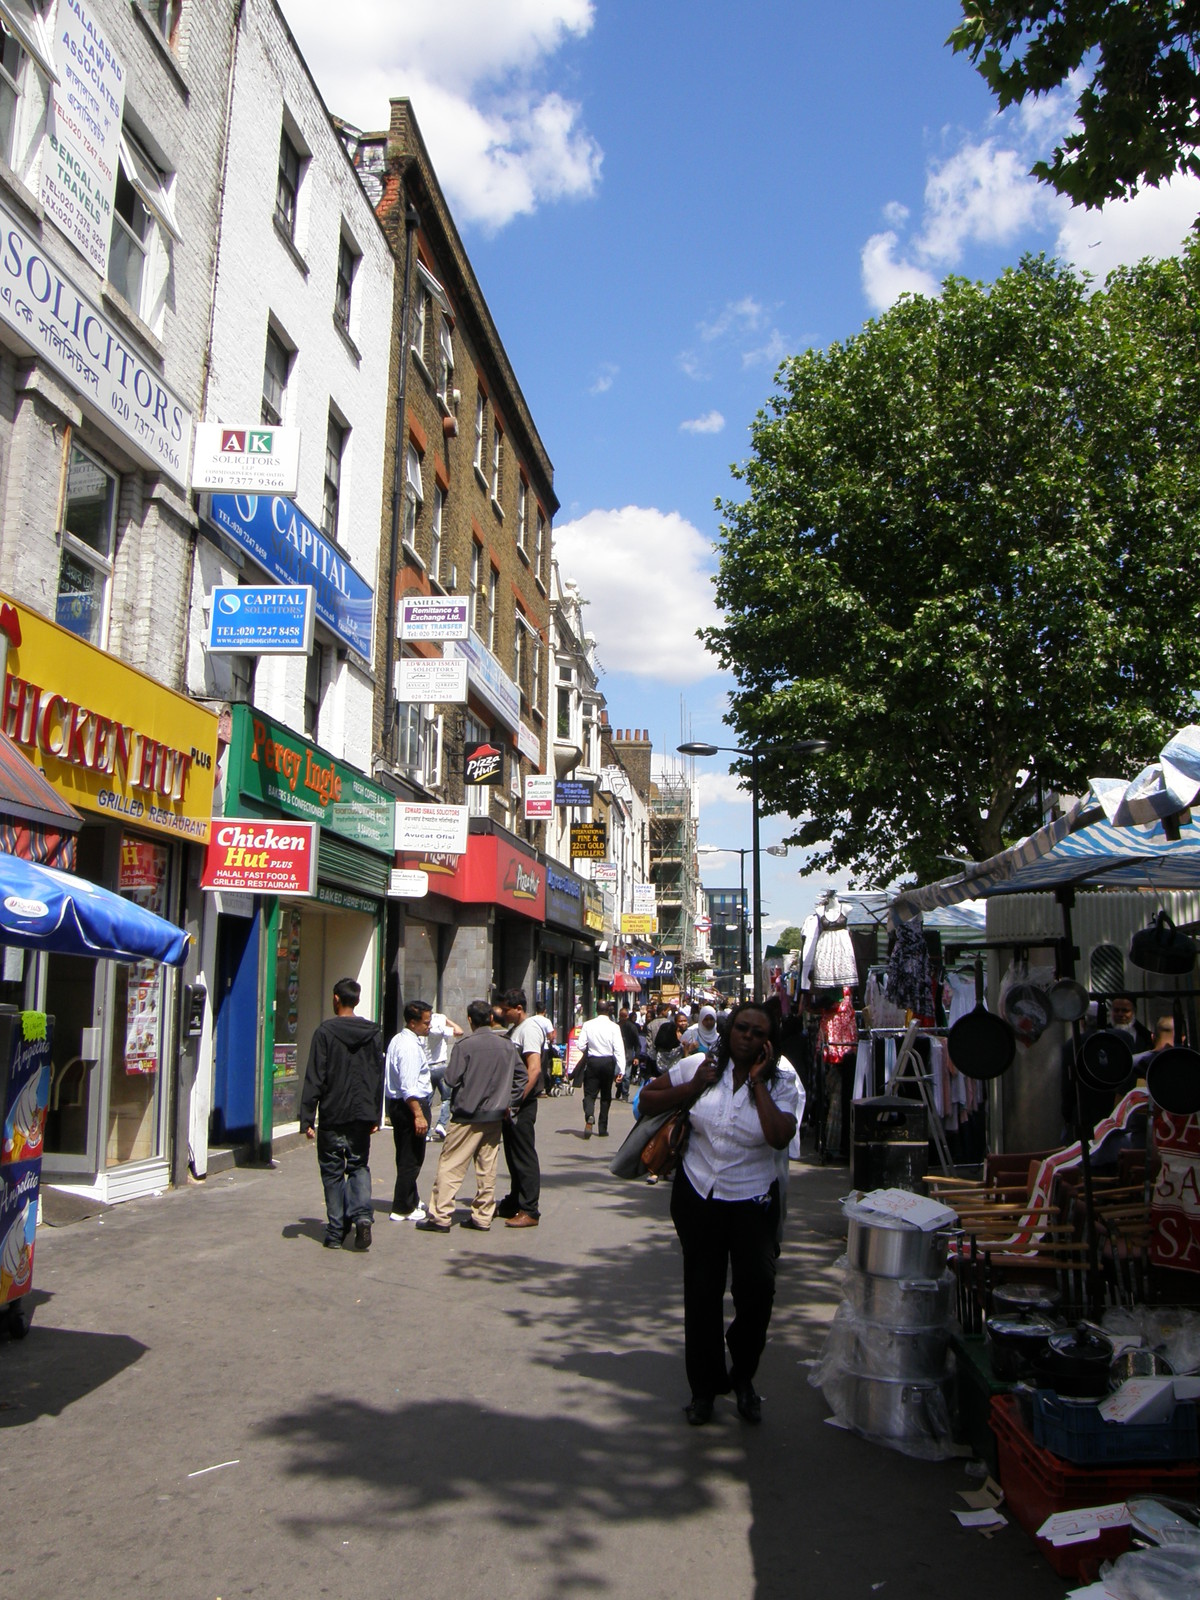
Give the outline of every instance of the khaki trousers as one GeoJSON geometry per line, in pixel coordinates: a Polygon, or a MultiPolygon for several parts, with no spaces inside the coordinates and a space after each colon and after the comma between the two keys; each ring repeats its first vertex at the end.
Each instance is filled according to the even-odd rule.
{"type": "Polygon", "coordinates": [[[456,1198],[470,1166],[474,1163],[476,1191],[471,1207],[472,1218],[482,1227],[490,1226],[495,1210],[495,1180],[502,1134],[500,1122],[484,1123],[457,1123],[451,1120],[441,1151],[429,1209],[430,1219],[441,1225],[450,1224],[456,1198]]]}

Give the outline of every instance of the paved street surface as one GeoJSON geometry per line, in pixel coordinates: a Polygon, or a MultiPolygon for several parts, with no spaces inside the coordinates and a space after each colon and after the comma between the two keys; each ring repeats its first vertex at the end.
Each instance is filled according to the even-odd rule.
{"type": "MultiPolygon", "coordinates": [[[[960,1529],[950,1514],[967,1482],[962,1464],[916,1463],[825,1425],[826,1405],[805,1380],[835,1302],[844,1170],[796,1166],[772,1337],[760,1374],[766,1422],[753,1431],[722,1401],[716,1425],[693,1431],[683,1423],[680,1262],[668,1215],[669,1188],[611,1180],[606,1164],[628,1124],[628,1107],[614,1110],[615,1138],[583,1142],[579,1096],[542,1102],[538,1132],[545,1174],[541,1228],[428,1236],[387,1220],[392,1176],[390,1133],[374,1140],[375,1245],[367,1256],[321,1249],[321,1195],[313,1149],[285,1151],[274,1170],[244,1169],[38,1235],[35,1322],[25,1343],[0,1345],[0,1594],[17,1597],[313,1597],[558,1600],[564,1596],[699,1600],[810,1596],[828,1600],[1042,1600],[1065,1590],[1016,1525],[990,1540],[960,1529]]],[[[431,1150],[420,1188],[428,1195],[435,1156],[431,1150]]]]}

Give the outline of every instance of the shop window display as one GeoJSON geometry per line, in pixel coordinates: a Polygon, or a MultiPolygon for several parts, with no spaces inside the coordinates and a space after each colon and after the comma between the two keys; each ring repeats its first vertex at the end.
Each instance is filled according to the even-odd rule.
{"type": "MultiPolygon", "coordinates": [[[[155,1157],[162,1073],[162,1033],[165,993],[165,972],[158,962],[116,965],[116,975],[106,1157],[107,1167],[155,1157]]],[[[169,847],[126,836],[121,843],[118,892],[159,916],[168,916],[169,847]]]]}
{"type": "Polygon", "coordinates": [[[302,935],[302,912],[298,905],[285,906],[280,910],[276,949],[275,1029],[273,1063],[273,1112],[276,1125],[293,1122],[298,1117],[298,1098],[300,1090],[299,1032],[302,935]]]}

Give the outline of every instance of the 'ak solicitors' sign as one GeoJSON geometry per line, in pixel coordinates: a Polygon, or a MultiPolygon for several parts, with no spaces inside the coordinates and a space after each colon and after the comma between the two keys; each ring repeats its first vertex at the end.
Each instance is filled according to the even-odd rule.
{"type": "Polygon", "coordinates": [[[315,891],[317,864],[317,824],[308,823],[277,823],[256,819],[216,819],[213,823],[201,886],[210,891],[237,891],[281,896],[286,895],[311,896],[315,891]]]}
{"type": "Polygon", "coordinates": [[[46,778],[68,801],[82,808],[116,816],[161,833],[202,842],[209,837],[218,718],[189,699],[168,690],[30,610],[0,595],[0,660],[6,655],[0,728],[29,754],[37,752],[46,778]]]}

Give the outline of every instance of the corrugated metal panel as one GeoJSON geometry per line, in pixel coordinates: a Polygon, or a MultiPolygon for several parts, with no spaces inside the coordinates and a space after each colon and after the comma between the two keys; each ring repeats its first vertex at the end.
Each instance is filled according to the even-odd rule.
{"type": "Polygon", "coordinates": [[[390,858],[373,853],[322,830],[319,842],[318,863],[318,877],[368,895],[386,896],[390,877],[390,858]]]}

